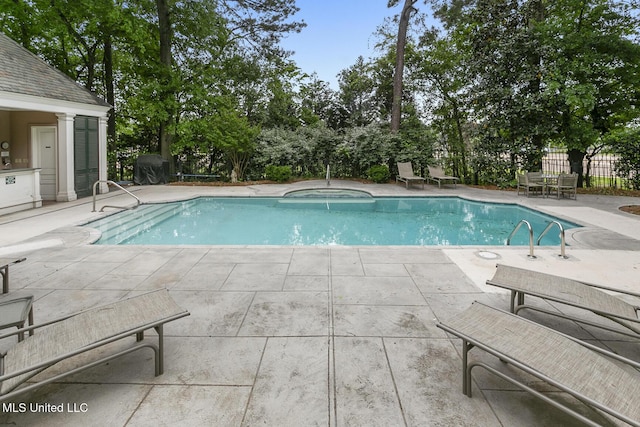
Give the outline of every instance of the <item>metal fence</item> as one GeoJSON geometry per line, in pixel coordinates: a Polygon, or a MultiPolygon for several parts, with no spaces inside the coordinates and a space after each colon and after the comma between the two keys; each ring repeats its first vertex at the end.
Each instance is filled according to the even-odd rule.
{"type": "MultiPolygon", "coordinates": [[[[615,154],[598,154],[589,159],[585,158],[583,162],[583,175],[585,178],[585,186],[600,188],[627,188],[629,185],[628,180],[617,177],[615,169],[615,163],[618,158],[615,154]]],[[[564,172],[569,174],[570,170],[570,166],[567,153],[562,151],[551,151],[546,154],[542,161],[542,169],[545,173],[556,174],[564,172]]]]}

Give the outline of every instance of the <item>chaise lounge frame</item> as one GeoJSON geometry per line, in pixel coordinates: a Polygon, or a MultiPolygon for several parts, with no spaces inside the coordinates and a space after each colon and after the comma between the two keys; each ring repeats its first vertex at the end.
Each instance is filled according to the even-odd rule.
{"type": "Polygon", "coordinates": [[[187,316],[189,312],[179,307],[165,290],[158,290],[106,305],[82,311],[45,323],[20,329],[14,332],[0,336],[1,339],[17,334],[38,329],[38,333],[28,337],[1,355],[0,366],[0,402],[5,401],[36,388],[143,348],[152,348],[155,356],[155,376],[161,375],[164,370],[164,343],[163,324],[187,316]],[[87,363],[77,362],[75,367],[52,377],[25,385],[32,377],[59,362],[106,345],[132,336],[136,336],[136,343],[123,350],[87,363]],[[144,340],[144,331],[154,328],[158,335],[157,344],[144,340]]]}
{"type": "Polygon", "coordinates": [[[469,362],[469,351],[476,347],[521,370],[571,395],[585,404],[636,427],[640,425],[640,374],[630,369],[625,369],[609,359],[624,363],[638,369],[638,363],[510,313],[475,302],[469,308],[452,319],[437,326],[462,340],[463,393],[472,398],[472,368],[479,366],[590,426],[601,425],[557,400],[534,389],[522,381],[480,361],[469,362]]]}
{"type": "Polygon", "coordinates": [[[510,290],[510,312],[516,314],[521,310],[528,309],[563,318],[636,338],[640,338],[640,307],[629,303],[609,292],[640,298],[640,294],[633,293],[540,272],[499,264],[493,277],[485,282],[488,284],[510,290]],[[525,294],[589,311],[606,318],[627,328],[630,332],[575,316],[568,315],[557,311],[548,310],[535,305],[525,304],[525,294]]]}
{"type": "Polygon", "coordinates": [[[396,184],[400,181],[405,183],[407,190],[413,182],[417,182],[421,184],[423,190],[424,187],[425,178],[415,175],[413,171],[413,167],[411,162],[397,162],[398,171],[398,175],[396,177],[396,184]]]}
{"type": "Polygon", "coordinates": [[[429,181],[433,181],[438,183],[438,187],[441,188],[441,183],[449,183],[453,182],[455,189],[457,185],[457,183],[460,179],[458,177],[446,175],[442,168],[433,166],[428,166],[429,174],[429,178],[428,176],[429,181]]]}

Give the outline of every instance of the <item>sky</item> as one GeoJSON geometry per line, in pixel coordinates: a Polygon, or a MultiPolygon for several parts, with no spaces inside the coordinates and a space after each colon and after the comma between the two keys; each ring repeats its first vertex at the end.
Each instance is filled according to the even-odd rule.
{"type": "Polygon", "coordinates": [[[307,25],[300,33],[288,35],[281,43],[282,48],[296,52],[292,58],[303,72],[310,74],[315,71],[320,79],[329,82],[333,89],[338,90],[337,73],[355,63],[359,55],[366,59],[377,55],[374,48],[377,39],[373,35],[377,27],[383,24],[385,17],[391,17],[400,12],[402,4],[392,8],[387,8],[387,0],[297,0],[296,5],[301,9],[293,18],[297,20],[304,20],[307,25]]]}

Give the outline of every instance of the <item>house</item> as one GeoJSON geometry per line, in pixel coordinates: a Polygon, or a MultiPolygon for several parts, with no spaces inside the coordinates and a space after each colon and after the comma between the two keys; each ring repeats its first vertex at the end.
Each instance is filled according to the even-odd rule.
{"type": "MultiPolygon", "coordinates": [[[[110,105],[0,32],[0,215],[21,210],[41,207],[43,201],[69,201],[92,195],[93,185],[97,180],[107,180],[107,121],[110,105]]],[[[101,185],[101,191],[108,191],[105,183],[101,185]]]]}

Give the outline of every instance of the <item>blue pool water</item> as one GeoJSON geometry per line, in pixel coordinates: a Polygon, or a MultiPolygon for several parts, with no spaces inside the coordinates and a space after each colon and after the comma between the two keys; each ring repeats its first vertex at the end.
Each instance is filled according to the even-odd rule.
{"type": "MultiPolygon", "coordinates": [[[[551,220],[557,220],[567,229],[579,226],[512,204],[482,203],[451,197],[401,198],[261,198],[201,198],[177,203],[143,205],[134,210],[113,215],[86,225],[102,231],[102,237],[95,244],[160,245],[415,245],[505,245],[509,235],[522,218],[531,223],[536,239],[551,220]]],[[[511,241],[511,245],[529,245],[528,230],[522,226],[511,241]]],[[[560,241],[557,228],[544,235],[541,245],[558,245],[560,241]]]]}

